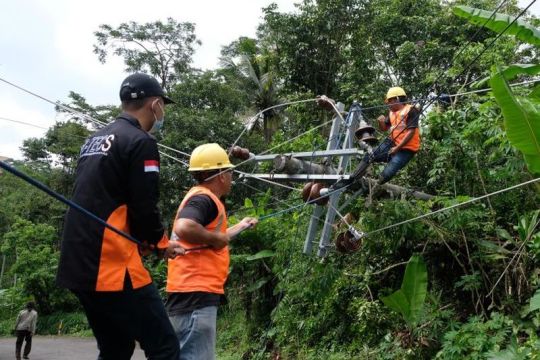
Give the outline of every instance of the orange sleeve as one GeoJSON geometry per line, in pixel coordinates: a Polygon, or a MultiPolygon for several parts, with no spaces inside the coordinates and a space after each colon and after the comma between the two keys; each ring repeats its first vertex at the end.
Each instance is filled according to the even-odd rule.
{"type": "Polygon", "coordinates": [[[158,242],[156,246],[158,250],[159,249],[162,250],[167,248],[169,243],[169,239],[167,235],[164,233],[162,237],[159,242],[158,242]]]}

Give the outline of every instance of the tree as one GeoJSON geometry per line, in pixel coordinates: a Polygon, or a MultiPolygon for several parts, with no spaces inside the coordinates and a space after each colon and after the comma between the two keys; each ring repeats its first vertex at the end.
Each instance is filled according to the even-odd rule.
{"type": "MultiPolygon", "coordinates": [[[[235,77],[250,90],[250,95],[251,104],[257,113],[265,109],[278,105],[283,101],[278,97],[279,89],[279,82],[272,61],[272,56],[269,52],[261,53],[259,48],[255,40],[249,38],[243,37],[234,42],[223,50],[221,59],[222,73],[229,74],[229,78],[235,77]]],[[[264,111],[261,117],[264,137],[267,143],[271,141],[273,133],[278,129],[282,117],[280,108],[275,108],[264,111]]],[[[260,121],[258,117],[254,122],[260,121]]],[[[247,127],[252,124],[246,124],[247,127]]]]}
{"type": "Polygon", "coordinates": [[[10,231],[4,234],[1,250],[3,254],[15,256],[15,261],[11,268],[11,272],[16,275],[24,296],[32,296],[43,314],[51,314],[55,309],[74,305],[72,298],[67,296],[67,291],[56,287],[55,278],[59,254],[55,246],[57,236],[56,229],[49,225],[30,222],[19,217],[12,226],[10,231]]]}
{"type": "Polygon", "coordinates": [[[120,107],[112,105],[98,105],[94,106],[88,103],[85,97],[71,90],[68,96],[70,102],[56,107],[56,111],[60,114],[64,114],[69,119],[80,122],[85,125],[89,125],[90,129],[98,129],[103,126],[98,123],[106,124],[115,118],[121,111],[120,107]],[[67,110],[66,107],[75,111],[75,112],[67,110]]]}
{"type": "Polygon", "coordinates": [[[167,22],[158,21],[142,24],[134,22],[122,23],[116,28],[105,24],[100,26],[100,30],[95,32],[97,42],[94,46],[94,51],[98,56],[99,60],[104,63],[110,51],[115,55],[122,57],[126,66],[126,71],[131,72],[139,71],[148,72],[161,80],[162,87],[167,89],[179,79],[189,68],[196,45],[202,43],[195,37],[195,24],[187,22],[178,22],[172,18],[167,18],[167,22]]]}

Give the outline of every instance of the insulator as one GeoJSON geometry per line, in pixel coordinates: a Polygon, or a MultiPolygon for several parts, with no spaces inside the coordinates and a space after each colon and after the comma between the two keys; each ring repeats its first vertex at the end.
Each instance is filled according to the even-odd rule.
{"type": "Polygon", "coordinates": [[[302,191],[302,198],[304,202],[308,202],[310,199],[311,187],[312,187],[314,183],[313,182],[309,182],[305,184],[302,191]]]}
{"type": "Polygon", "coordinates": [[[248,160],[251,156],[249,149],[243,148],[239,146],[234,146],[231,150],[230,152],[232,157],[242,160],[248,160]]]}
{"type": "Polygon", "coordinates": [[[326,187],[326,185],[322,183],[316,183],[311,187],[310,198],[312,200],[319,199],[314,202],[318,205],[325,205],[329,202],[329,197],[327,196],[322,196],[320,192],[322,191],[320,190],[326,187]]]}
{"type": "Polygon", "coordinates": [[[342,253],[350,253],[358,251],[362,245],[361,240],[357,240],[348,230],[338,234],[335,241],[336,249],[337,250],[342,253]]]}

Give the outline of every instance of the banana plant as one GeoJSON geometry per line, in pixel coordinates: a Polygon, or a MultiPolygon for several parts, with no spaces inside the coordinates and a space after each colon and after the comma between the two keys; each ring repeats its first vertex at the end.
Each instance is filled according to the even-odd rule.
{"type": "Polygon", "coordinates": [[[465,19],[471,23],[476,25],[480,25],[498,33],[505,31],[505,34],[513,35],[518,39],[526,43],[533,45],[540,46],[540,30],[539,30],[530,24],[520,19],[519,19],[514,22],[515,17],[507,14],[497,13],[493,16],[492,12],[476,8],[465,6],[457,6],[453,8],[454,14],[465,19]],[[508,27],[511,22],[513,24],[508,27]]]}
{"type": "Polygon", "coordinates": [[[426,266],[422,258],[417,255],[413,255],[410,259],[406,267],[405,274],[402,283],[401,288],[390,295],[381,298],[382,302],[391,309],[401,314],[403,318],[411,330],[417,324],[421,314],[427,293],[427,284],[428,278],[426,266]]]}
{"type": "MultiPolygon", "coordinates": [[[[535,86],[527,96],[520,96],[515,94],[510,87],[508,81],[519,75],[537,75],[540,71],[540,64],[514,64],[503,68],[499,67],[493,67],[490,83],[494,96],[502,111],[504,119],[504,127],[511,144],[522,152],[529,171],[533,174],[540,175],[540,86],[535,86]]],[[[453,9],[455,14],[466,19],[473,24],[481,24],[495,32],[513,35],[518,39],[533,46],[540,47],[540,30],[520,19],[516,21],[514,17],[504,14],[497,13],[492,17],[491,12],[465,6],[457,6],[453,9]]]]}

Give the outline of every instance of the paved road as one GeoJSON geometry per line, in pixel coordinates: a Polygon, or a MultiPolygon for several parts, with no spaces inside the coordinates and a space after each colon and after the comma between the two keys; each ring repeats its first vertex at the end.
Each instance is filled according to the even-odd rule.
{"type": "MultiPolygon", "coordinates": [[[[95,338],[60,337],[52,336],[34,336],[32,340],[32,350],[30,356],[30,360],[95,360],[97,357],[97,350],[95,338]]],[[[0,338],[0,360],[10,360],[15,359],[15,338],[0,338]]],[[[137,347],[132,360],[141,360],[145,359],[144,353],[137,347]]]]}

